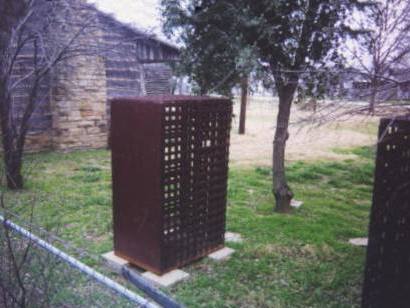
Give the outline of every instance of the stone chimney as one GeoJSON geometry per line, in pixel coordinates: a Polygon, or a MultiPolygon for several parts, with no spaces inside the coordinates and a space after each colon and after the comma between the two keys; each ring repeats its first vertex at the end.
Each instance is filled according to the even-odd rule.
{"type": "Polygon", "coordinates": [[[52,129],[53,147],[57,150],[67,150],[87,148],[102,148],[107,146],[107,120],[106,107],[107,101],[105,63],[100,47],[103,34],[99,26],[97,17],[94,11],[83,8],[76,8],[72,11],[63,12],[62,19],[62,25],[60,31],[56,31],[57,35],[56,40],[68,41],[76,35],[75,46],[69,46],[68,58],[59,64],[55,69],[52,87],[51,106],[53,116],[52,129]]]}

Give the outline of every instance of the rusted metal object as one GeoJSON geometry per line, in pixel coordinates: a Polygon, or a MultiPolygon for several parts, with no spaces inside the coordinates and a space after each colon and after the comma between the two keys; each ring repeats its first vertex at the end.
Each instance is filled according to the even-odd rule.
{"type": "Polygon", "coordinates": [[[409,307],[410,303],[410,116],[395,118],[385,118],[381,120],[379,128],[379,140],[377,153],[373,201],[369,230],[369,241],[368,245],[365,275],[363,290],[362,307],[409,307]]]}
{"type": "Polygon", "coordinates": [[[114,253],[134,264],[159,274],[163,273],[188,263],[222,247],[224,243],[229,144],[232,107],[231,101],[221,98],[181,96],[149,96],[132,99],[113,99],[111,109],[111,132],[113,187],[114,253]]]}

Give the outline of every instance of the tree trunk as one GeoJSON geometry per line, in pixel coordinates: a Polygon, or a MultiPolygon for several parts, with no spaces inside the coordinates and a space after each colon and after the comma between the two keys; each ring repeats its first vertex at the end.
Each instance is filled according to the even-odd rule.
{"type": "Polygon", "coordinates": [[[21,171],[22,167],[22,158],[24,139],[23,135],[19,140],[15,134],[16,129],[12,125],[10,121],[11,105],[11,100],[9,95],[5,95],[5,87],[0,84],[0,91],[3,91],[0,95],[0,115],[1,135],[3,148],[4,162],[4,170],[6,178],[7,186],[10,189],[19,189],[23,188],[23,179],[21,171]]]}
{"type": "Polygon", "coordinates": [[[240,110],[239,129],[239,134],[245,134],[246,111],[247,106],[248,94],[248,78],[244,76],[241,80],[241,105],[240,110]]]}
{"type": "Polygon", "coordinates": [[[2,139],[3,137],[4,163],[4,169],[6,177],[7,185],[8,188],[13,190],[18,189],[23,189],[22,165],[22,150],[18,147],[16,148],[14,144],[13,139],[7,136],[7,132],[6,134],[3,133],[2,139]]]}
{"type": "Polygon", "coordinates": [[[23,187],[23,177],[21,173],[22,161],[18,154],[16,156],[16,153],[11,153],[13,154],[9,154],[9,158],[6,158],[7,162],[6,165],[7,183],[7,187],[10,189],[22,189],[23,187]]]}
{"type": "Polygon", "coordinates": [[[296,84],[290,83],[292,84],[285,85],[278,87],[279,103],[279,109],[277,117],[277,123],[273,145],[273,192],[275,196],[276,204],[275,211],[283,213],[288,213],[291,211],[290,202],[293,197],[293,193],[287,183],[285,171],[285,152],[286,142],[289,135],[288,130],[291,106],[296,88],[296,84]]]}
{"type": "Polygon", "coordinates": [[[371,89],[369,105],[369,113],[370,115],[374,115],[375,111],[376,99],[377,99],[378,83],[377,77],[376,76],[372,78],[371,85],[371,89]]]}

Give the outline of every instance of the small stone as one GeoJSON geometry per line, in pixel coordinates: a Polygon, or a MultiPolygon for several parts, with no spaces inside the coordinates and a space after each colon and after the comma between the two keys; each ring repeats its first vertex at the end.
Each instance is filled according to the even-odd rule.
{"type": "Polygon", "coordinates": [[[368,244],[368,238],[351,238],[353,239],[349,239],[349,243],[355,246],[367,246],[368,244]]]}
{"type": "Polygon", "coordinates": [[[148,271],[143,273],[142,276],[155,284],[156,284],[163,287],[168,287],[173,285],[183,280],[187,279],[190,275],[182,270],[176,269],[164,274],[160,276],[154,273],[148,271]]]}
{"type": "Polygon", "coordinates": [[[298,208],[302,206],[303,204],[303,202],[301,201],[297,201],[299,200],[292,199],[290,203],[290,206],[294,208],[298,208]]]}
{"type": "Polygon", "coordinates": [[[228,259],[235,251],[235,250],[228,247],[225,247],[212,253],[208,255],[208,257],[215,261],[222,261],[228,259]]]}
{"type": "Polygon", "coordinates": [[[106,263],[108,267],[112,270],[117,273],[121,273],[122,271],[122,267],[126,265],[128,265],[129,262],[126,260],[122,258],[115,255],[113,251],[111,251],[109,252],[102,255],[102,256],[106,263]]]}
{"type": "Polygon", "coordinates": [[[230,242],[238,243],[242,243],[244,241],[239,233],[227,232],[225,234],[225,241],[230,242]]]}

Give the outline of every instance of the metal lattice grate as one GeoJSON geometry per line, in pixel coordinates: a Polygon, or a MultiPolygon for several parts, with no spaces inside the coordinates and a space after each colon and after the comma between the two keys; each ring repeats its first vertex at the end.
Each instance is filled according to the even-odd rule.
{"type": "Polygon", "coordinates": [[[188,260],[202,256],[222,246],[224,241],[226,192],[227,186],[228,153],[231,109],[230,104],[222,104],[211,101],[204,101],[199,104],[170,104],[164,106],[164,130],[163,193],[164,199],[163,206],[164,214],[163,235],[165,268],[183,264],[188,260]]]}
{"type": "Polygon", "coordinates": [[[372,210],[369,231],[369,240],[363,294],[362,307],[408,307],[410,302],[410,163],[410,116],[393,119],[382,119],[379,128],[379,141],[377,153],[375,179],[372,210]]]}
{"type": "Polygon", "coordinates": [[[161,96],[163,97],[146,97],[138,99],[115,100],[113,104],[113,153],[114,207],[114,240],[116,253],[137,265],[161,273],[185,264],[223,246],[224,242],[229,142],[232,108],[231,102],[226,99],[199,97],[161,96]],[[131,183],[141,183],[133,189],[123,189],[131,183]],[[149,251],[143,256],[143,250],[149,251]]]}

